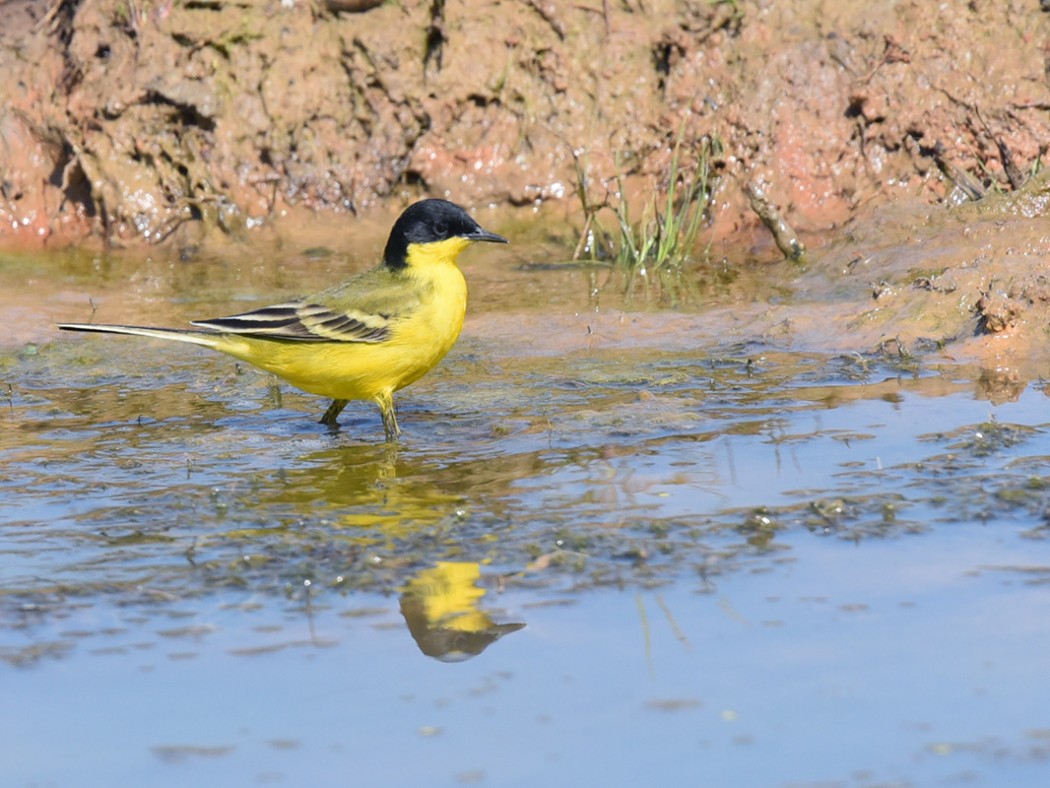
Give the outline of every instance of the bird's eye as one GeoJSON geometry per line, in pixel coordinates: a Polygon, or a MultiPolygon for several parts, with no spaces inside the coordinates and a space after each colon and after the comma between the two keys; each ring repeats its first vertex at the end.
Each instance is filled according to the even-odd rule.
{"type": "Polygon", "coordinates": [[[439,221],[434,224],[432,229],[436,235],[440,237],[444,237],[448,235],[449,228],[447,222],[439,221]]]}

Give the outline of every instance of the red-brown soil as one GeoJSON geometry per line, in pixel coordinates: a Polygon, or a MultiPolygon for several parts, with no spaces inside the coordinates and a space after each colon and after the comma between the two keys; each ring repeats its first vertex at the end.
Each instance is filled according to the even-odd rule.
{"type": "Polygon", "coordinates": [[[934,159],[988,187],[1014,188],[1039,159],[1050,138],[1047,36],[1050,18],[1035,0],[973,0],[968,3],[728,0],[716,3],[663,0],[579,3],[440,0],[338,4],[361,12],[332,11],[312,1],[7,0],[0,50],[6,93],[0,121],[0,243],[59,246],[89,237],[125,244],[196,241],[216,230],[241,238],[260,222],[277,222],[293,206],[340,213],[421,192],[473,205],[575,200],[578,161],[597,197],[620,168],[641,188],[661,189],[677,134],[688,144],[705,136],[721,142],[721,187],[711,214],[721,235],[758,226],[740,186],[757,181],[798,231],[810,235],[841,226],[861,209],[906,195],[940,201],[954,189],[934,159]]]}

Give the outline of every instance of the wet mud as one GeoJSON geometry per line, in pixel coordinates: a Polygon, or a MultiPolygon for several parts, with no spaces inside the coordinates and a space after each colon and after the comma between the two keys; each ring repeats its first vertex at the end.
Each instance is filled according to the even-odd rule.
{"type": "MultiPolygon", "coordinates": [[[[568,353],[649,347],[673,351],[693,349],[727,341],[791,351],[858,354],[861,358],[920,363],[953,363],[982,370],[987,382],[998,381],[1005,396],[1045,376],[1050,365],[1050,281],[1042,266],[1050,246],[1042,215],[1049,195],[1046,176],[1040,174],[1021,190],[954,207],[898,203],[887,206],[854,223],[832,243],[808,253],[805,262],[712,259],[675,272],[631,273],[607,267],[565,262],[568,230],[557,213],[549,211],[524,224],[504,212],[485,216],[485,221],[516,241],[505,250],[467,253],[463,262],[472,293],[465,335],[495,344],[504,352],[532,357],[557,357],[568,353]]],[[[0,267],[0,308],[11,318],[1,344],[11,349],[55,340],[55,322],[88,320],[183,325],[187,322],[320,289],[372,265],[392,216],[376,212],[349,233],[304,223],[300,242],[285,241],[262,260],[237,245],[187,263],[172,249],[151,254],[79,251],[57,254],[8,256],[0,267]]]]}

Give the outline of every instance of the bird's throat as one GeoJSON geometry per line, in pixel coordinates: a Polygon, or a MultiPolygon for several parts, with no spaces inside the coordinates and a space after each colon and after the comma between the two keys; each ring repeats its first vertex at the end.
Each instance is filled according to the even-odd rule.
{"type": "Polygon", "coordinates": [[[471,244],[470,240],[460,237],[454,237],[445,240],[423,244],[408,244],[405,261],[409,268],[423,269],[438,266],[455,265],[459,254],[471,244]]]}

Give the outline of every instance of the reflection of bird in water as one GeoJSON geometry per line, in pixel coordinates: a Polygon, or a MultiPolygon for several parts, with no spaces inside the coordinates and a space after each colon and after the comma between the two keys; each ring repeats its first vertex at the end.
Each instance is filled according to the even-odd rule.
{"type": "Polygon", "coordinates": [[[424,654],[445,662],[458,662],[474,657],[505,634],[523,629],[524,623],[495,624],[488,614],[479,609],[479,602],[486,592],[476,584],[481,575],[479,563],[439,562],[435,567],[421,571],[406,584],[401,597],[400,608],[411,634],[424,654]]]}

